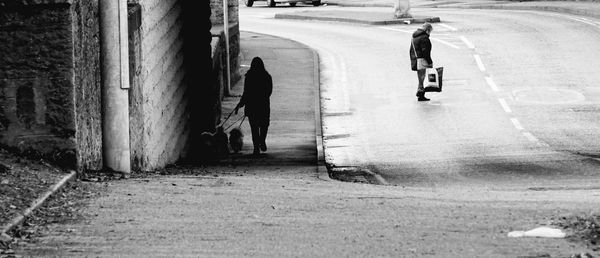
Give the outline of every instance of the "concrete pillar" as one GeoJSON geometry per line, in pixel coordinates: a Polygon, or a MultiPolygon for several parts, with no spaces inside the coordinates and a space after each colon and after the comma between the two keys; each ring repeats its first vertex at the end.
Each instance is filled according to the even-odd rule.
{"type": "Polygon", "coordinates": [[[102,71],[103,147],[104,167],[119,172],[129,174],[131,170],[130,161],[130,154],[128,98],[129,79],[128,48],[127,7],[127,0],[99,0],[100,16],[101,49],[102,71]]]}
{"type": "Polygon", "coordinates": [[[395,4],[395,8],[394,17],[397,18],[412,18],[412,17],[409,12],[410,10],[410,0],[397,0],[395,4]]]}

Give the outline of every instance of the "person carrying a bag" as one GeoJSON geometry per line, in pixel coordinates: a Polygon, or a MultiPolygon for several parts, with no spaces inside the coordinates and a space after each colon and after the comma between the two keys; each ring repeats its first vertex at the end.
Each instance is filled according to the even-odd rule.
{"type": "Polygon", "coordinates": [[[429,37],[433,29],[432,25],[428,23],[424,23],[421,28],[417,29],[412,35],[410,51],[411,67],[412,71],[417,71],[418,81],[418,86],[416,96],[418,97],[418,101],[429,101],[429,99],[425,97],[425,92],[423,84],[427,68],[433,68],[433,62],[431,58],[431,52],[432,46],[429,37]]]}

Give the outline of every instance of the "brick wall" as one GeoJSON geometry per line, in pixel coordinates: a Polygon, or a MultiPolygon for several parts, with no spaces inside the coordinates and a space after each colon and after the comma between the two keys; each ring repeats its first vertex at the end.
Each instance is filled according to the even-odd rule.
{"type": "Polygon", "coordinates": [[[27,1],[3,0],[0,4],[0,80],[0,144],[26,154],[44,157],[66,168],[97,169],[101,163],[100,99],[99,94],[99,64],[96,57],[98,54],[97,23],[93,20],[96,1],[82,0],[27,1]]]}

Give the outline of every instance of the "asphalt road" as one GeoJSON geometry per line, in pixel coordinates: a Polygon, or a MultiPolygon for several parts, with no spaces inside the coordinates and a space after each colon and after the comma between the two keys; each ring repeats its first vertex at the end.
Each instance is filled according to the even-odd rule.
{"type": "MultiPolygon", "coordinates": [[[[444,66],[444,92],[426,94],[432,101],[424,103],[416,101],[416,74],[410,70],[408,55],[410,36],[419,25],[369,26],[345,23],[283,20],[272,18],[278,12],[317,10],[313,7],[287,8],[265,8],[257,4],[254,8],[240,7],[240,29],[290,38],[318,50],[321,60],[322,102],[326,160],[332,165],[367,168],[380,175],[389,184],[417,186],[471,186],[494,187],[505,184],[512,186],[587,189],[598,185],[600,169],[600,105],[600,75],[596,71],[600,62],[600,30],[600,20],[544,12],[488,10],[414,9],[413,14],[440,16],[443,22],[435,24],[432,36],[434,66],[444,66]]],[[[387,9],[362,8],[367,11],[387,11],[387,9]]],[[[332,10],[338,7],[317,7],[332,10]]]]}

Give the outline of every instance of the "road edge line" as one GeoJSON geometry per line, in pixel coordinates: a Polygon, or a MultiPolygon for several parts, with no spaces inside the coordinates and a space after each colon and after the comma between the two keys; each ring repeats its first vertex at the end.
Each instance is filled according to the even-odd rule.
{"type": "Polygon", "coordinates": [[[59,190],[68,182],[75,178],[77,174],[76,171],[71,171],[68,175],[64,176],[59,182],[54,185],[40,197],[33,201],[29,208],[28,207],[25,211],[14,218],[8,223],[1,226],[0,234],[3,238],[8,237],[8,239],[13,239],[6,233],[11,230],[16,226],[23,222],[24,219],[28,216],[35,210],[45,203],[45,202],[51,195],[55,193],[59,190]]]}

